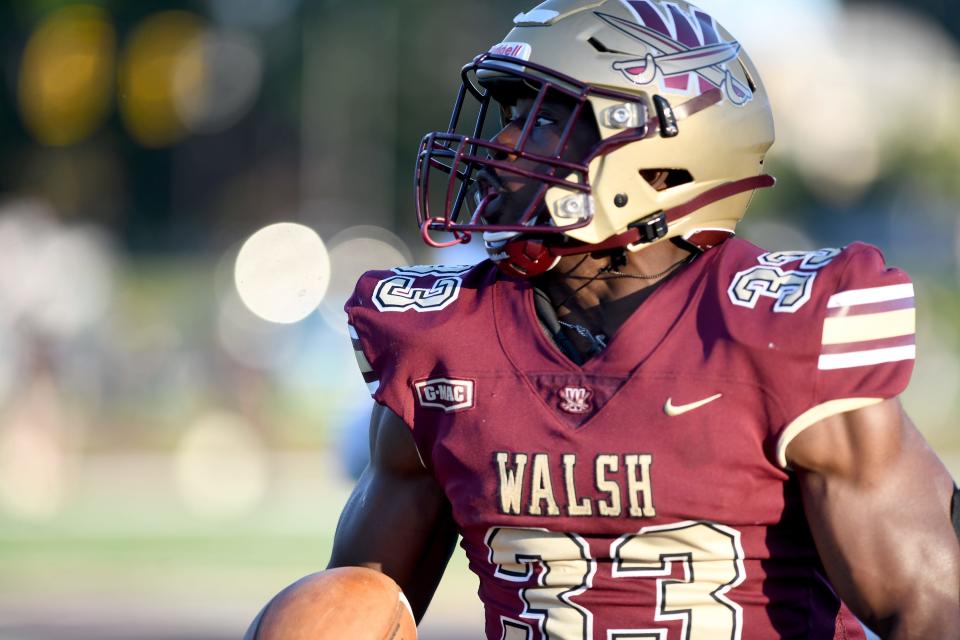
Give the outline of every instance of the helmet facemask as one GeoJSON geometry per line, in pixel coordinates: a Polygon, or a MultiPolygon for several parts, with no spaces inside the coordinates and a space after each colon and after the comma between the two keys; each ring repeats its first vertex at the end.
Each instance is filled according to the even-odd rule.
{"type": "Polygon", "coordinates": [[[522,233],[562,241],[566,232],[589,225],[593,217],[589,169],[592,159],[631,142],[643,139],[649,131],[646,102],[639,96],[589,86],[543,66],[527,62],[520,66],[515,58],[487,53],[479,56],[462,70],[462,81],[448,131],[430,133],[421,141],[416,170],[418,220],[425,240],[436,247],[468,241],[473,230],[494,233],[501,238],[522,233]],[[538,121],[552,102],[566,105],[564,122],[556,121],[557,141],[549,150],[532,142],[538,121]],[[506,144],[496,136],[509,116],[506,112],[521,98],[532,104],[520,120],[514,122],[518,132],[512,144],[506,144]],[[593,106],[596,99],[619,107],[603,114],[622,129],[616,135],[601,139],[593,106]],[[570,157],[571,138],[586,128],[594,133],[596,141],[581,157],[570,157]],[[497,215],[487,209],[498,196],[510,201],[512,211],[507,215],[497,215]],[[439,243],[430,238],[429,231],[445,231],[454,234],[453,242],[439,243]],[[545,201],[549,190],[552,206],[548,209],[545,201]],[[522,188],[506,189],[508,183],[522,188]],[[523,199],[526,206],[516,206],[523,199]]]}

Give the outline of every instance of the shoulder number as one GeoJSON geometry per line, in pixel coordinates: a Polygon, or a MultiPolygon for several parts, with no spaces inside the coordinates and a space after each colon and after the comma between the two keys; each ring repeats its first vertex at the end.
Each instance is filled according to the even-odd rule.
{"type": "Polygon", "coordinates": [[[473,267],[466,265],[427,265],[391,269],[395,275],[379,280],[373,292],[373,303],[380,312],[403,312],[411,309],[418,312],[428,312],[439,311],[447,307],[457,299],[462,285],[462,275],[473,267]]]}
{"type": "Polygon", "coordinates": [[[779,313],[793,313],[800,309],[811,297],[812,290],[818,271],[830,263],[841,251],[840,249],[827,248],[814,251],[782,251],[765,253],[757,258],[758,265],[737,273],[727,291],[730,301],[735,305],[750,308],[755,308],[760,298],[765,297],[774,299],[773,311],[779,313]],[[795,268],[787,270],[784,266],[796,262],[800,262],[795,268]]]}

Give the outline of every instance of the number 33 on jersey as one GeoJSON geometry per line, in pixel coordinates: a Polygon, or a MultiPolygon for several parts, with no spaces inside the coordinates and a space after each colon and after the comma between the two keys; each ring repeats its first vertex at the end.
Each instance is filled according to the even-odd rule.
{"type": "MultiPolygon", "coordinates": [[[[682,522],[677,524],[645,527],[636,533],[623,535],[611,544],[610,553],[603,563],[612,578],[655,581],[659,596],[654,621],[680,621],[683,639],[741,638],[742,608],[724,595],[744,580],[743,555],[738,532],[722,525],[696,522],[682,522]],[[681,579],[673,579],[675,565],[680,568],[681,579]]],[[[534,637],[534,625],[548,638],[593,639],[594,616],[590,609],[576,603],[576,596],[591,588],[597,576],[598,562],[590,556],[589,544],[577,534],[534,529],[493,528],[487,538],[490,562],[496,566],[496,578],[527,585],[519,591],[525,606],[521,619],[501,617],[505,640],[525,640],[534,637]]],[[[609,638],[666,638],[667,628],[608,628],[609,638]]]]}

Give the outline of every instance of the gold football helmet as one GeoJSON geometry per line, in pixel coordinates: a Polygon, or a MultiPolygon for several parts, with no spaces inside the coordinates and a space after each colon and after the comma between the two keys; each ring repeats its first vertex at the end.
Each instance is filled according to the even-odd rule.
{"type": "Polygon", "coordinates": [[[490,256],[510,273],[529,277],[546,271],[563,255],[623,248],[635,251],[667,238],[677,238],[704,250],[732,234],[756,189],[774,185],[773,177],[763,174],[763,158],[775,138],[770,103],[756,70],[739,43],[707,13],[682,0],[549,0],[513,18],[515,26],[501,42],[466,65],[448,131],[428,133],[420,145],[416,173],[418,219],[424,239],[435,247],[469,241],[471,232],[482,231],[490,256]],[[511,221],[491,223],[483,214],[497,191],[495,180],[477,179],[485,173],[537,182],[540,186],[526,210],[511,221]],[[569,121],[559,124],[558,142],[552,153],[530,150],[530,133],[545,102],[560,99],[571,105],[569,121]],[[532,102],[511,145],[489,136],[491,105],[509,111],[509,100],[520,89],[532,102]],[[600,138],[584,157],[569,158],[565,153],[570,133],[581,118],[592,119],[600,138]],[[441,230],[454,234],[450,242],[438,242],[430,234],[441,230]]]}

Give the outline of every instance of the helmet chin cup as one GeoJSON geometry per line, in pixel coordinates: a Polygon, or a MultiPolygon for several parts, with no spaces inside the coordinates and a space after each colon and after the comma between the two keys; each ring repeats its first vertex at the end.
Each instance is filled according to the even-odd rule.
{"type": "Polygon", "coordinates": [[[491,247],[496,248],[502,247],[507,241],[517,238],[520,234],[520,232],[514,231],[484,231],[482,235],[485,245],[489,250],[491,247]]]}
{"type": "Polygon", "coordinates": [[[524,237],[518,232],[484,232],[483,237],[486,250],[490,259],[496,263],[501,272],[512,277],[525,278],[532,278],[543,274],[556,266],[562,256],[554,254],[548,245],[541,239],[524,237]]]}

